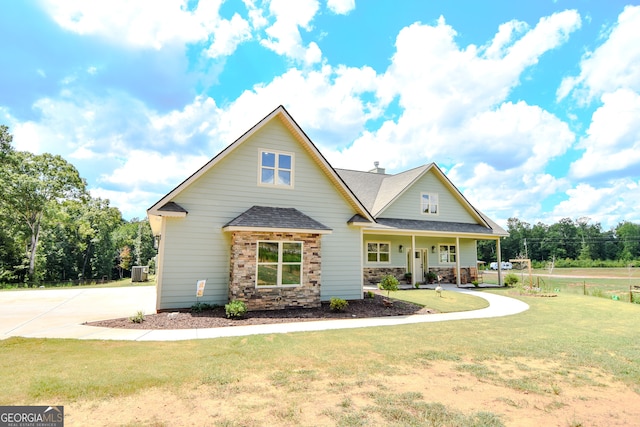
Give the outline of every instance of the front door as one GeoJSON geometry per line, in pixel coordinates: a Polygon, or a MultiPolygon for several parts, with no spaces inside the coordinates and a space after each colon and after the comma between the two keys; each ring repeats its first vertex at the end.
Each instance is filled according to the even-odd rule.
{"type": "Polygon", "coordinates": [[[415,249],[413,252],[414,256],[413,263],[415,270],[415,279],[414,279],[416,283],[421,283],[425,281],[425,271],[428,266],[426,260],[427,253],[425,249],[415,249]]]}

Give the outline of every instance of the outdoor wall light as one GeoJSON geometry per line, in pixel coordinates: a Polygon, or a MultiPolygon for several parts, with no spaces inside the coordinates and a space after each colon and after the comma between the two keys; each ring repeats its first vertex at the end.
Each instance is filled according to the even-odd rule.
{"type": "Polygon", "coordinates": [[[399,245],[399,253],[402,253],[403,251],[403,245],[399,245]]]}
{"type": "Polygon", "coordinates": [[[437,247],[433,246],[431,248],[432,253],[435,253],[436,252],[436,248],[437,247]]]}

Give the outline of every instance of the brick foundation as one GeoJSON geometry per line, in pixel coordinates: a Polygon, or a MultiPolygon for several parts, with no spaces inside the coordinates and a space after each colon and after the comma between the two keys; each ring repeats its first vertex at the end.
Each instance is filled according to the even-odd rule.
{"type": "Polygon", "coordinates": [[[246,303],[248,310],[274,310],[290,308],[314,308],[320,306],[321,250],[321,236],[316,234],[298,233],[285,233],[251,232],[240,231],[232,233],[231,244],[231,250],[229,292],[229,300],[240,300],[246,303]],[[275,287],[256,287],[257,261],[257,241],[294,241],[303,243],[302,268],[302,282],[301,286],[275,287]]]}

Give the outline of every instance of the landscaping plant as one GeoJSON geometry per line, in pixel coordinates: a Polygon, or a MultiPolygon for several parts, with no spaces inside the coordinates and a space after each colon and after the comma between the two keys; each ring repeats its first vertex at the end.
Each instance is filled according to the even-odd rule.
{"type": "Polygon", "coordinates": [[[391,275],[387,275],[386,277],[385,275],[379,285],[379,289],[388,291],[387,292],[387,298],[389,298],[390,292],[393,291],[397,291],[398,289],[399,282],[395,277],[391,275]]]}
{"type": "Polygon", "coordinates": [[[348,306],[349,305],[347,301],[343,299],[334,297],[333,296],[330,300],[330,308],[332,311],[336,311],[340,312],[345,310],[348,306]]]}
{"type": "Polygon", "coordinates": [[[142,311],[137,311],[137,313],[133,316],[132,316],[128,319],[133,323],[142,323],[145,319],[144,312],[142,311]]]}
{"type": "Polygon", "coordinates": [[[225,305],[225,311],[227,318],[234,319],[238,319],[242,318],[246,315],[247,311],[246,304],[242,301],[234,300],[225,305]]]}

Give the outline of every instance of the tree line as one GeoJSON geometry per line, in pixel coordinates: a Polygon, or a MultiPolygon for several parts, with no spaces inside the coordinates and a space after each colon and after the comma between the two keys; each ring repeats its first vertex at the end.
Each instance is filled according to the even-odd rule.
{"type": "MultiPolygon", "coordinates": [[[[590,223],[590,218],[580,218],[576,220],[565,218],[552,225],[548,225],[540,222],[532,225],[517,218],[509,218],[507,225],[508,237],[503,238],[501,242],[502,259],[528,258],[537,263],[555,262],[559,266],[593,267],[602,266],[625,266],[640,258],[640,225],[626,221],[609,230],[603,230],[601,223],[590,223]]],[[[490,241],[480,241],[478,245],[478,259],[487,262],[496,261],[496,244],[490,241]]]]}
{"type": "Polygon", "coordinates": [[[15,150],[12,144],[12,137],[7,126],[0,125],[0,183],[2,190],[0,197],[0,283],[22,283],[34,285],[44,282],[63,282],[72,280],[115,279],[130,275],[131,266],[153,264],[155,253],[152,233],[147,219],[124,220],[118,208],[110,206],[108,200],[90,197],[86,187],[86,182],[79,174],[76,168],[60,156],[47,153],[39,154],[15,150]]]}

